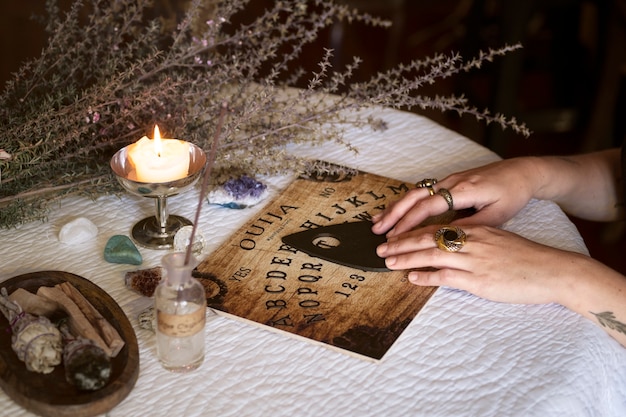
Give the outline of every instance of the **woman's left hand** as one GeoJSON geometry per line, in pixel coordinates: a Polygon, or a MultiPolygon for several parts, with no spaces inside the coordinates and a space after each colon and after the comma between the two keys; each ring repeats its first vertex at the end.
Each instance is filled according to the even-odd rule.
{"type": "Polygon", "coordinates": [[[541,245],[504,230],[486,226],[462,226],[467,236],[465,245],[457,252],[448,252],[439,248],[434,239],[434,233],[442,226],[428,226],[392,237],[385,243],[379,246],[377,251],[378,255],[386,259],[387,268],[394,270],[411,270],[408,275],[409,281],[414,284],[426,286],[446,286],[468,291],[480,297],[500,302],[533,304],[559,302],[564,282],[561,278],[581,255],[541,245]]]}

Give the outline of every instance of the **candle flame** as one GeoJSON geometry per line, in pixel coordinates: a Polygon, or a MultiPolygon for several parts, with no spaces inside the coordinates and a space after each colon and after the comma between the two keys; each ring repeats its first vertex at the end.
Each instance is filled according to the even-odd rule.
{"type": "Polygon", "coordinates": [[[154,148],[156,153],[158,157],[160,157],[162,152],[162,145],[160,133],[158,126],[159,125],[155,125],[154,132],[154,148]]]}

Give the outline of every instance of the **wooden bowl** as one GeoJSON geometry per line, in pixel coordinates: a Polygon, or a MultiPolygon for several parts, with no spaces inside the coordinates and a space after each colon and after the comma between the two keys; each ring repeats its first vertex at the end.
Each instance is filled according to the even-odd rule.
{"type": "Polygon", "coordinates": [[[52,286],[64,282],[69,282],[81,292],[85,297],[119,333],[125,343],[118,355],[111,359],[112,371],[109,382],[101,389],[94,391],[80,391],[66,381],[63,364],[57,366],[51,374],[44,374],[28,371],[24,363],[18,359],[11,347],[11,332],[9,324],[5,317],[0,313],[0,333],[6,336],[0,337],[0,387],[18,404],[30,411],[43,416],[70,417],[86,417],[104,414],[122,401],[134,387],[139,374],[139,355],[136,335],[125,313],[110,295],[90,281],[74,274],[60,271],[42,271],[17,276],[0,283],[0,287],[5,287],[10,294],[19,287],[34,293],[42,286],[52,286]]]}

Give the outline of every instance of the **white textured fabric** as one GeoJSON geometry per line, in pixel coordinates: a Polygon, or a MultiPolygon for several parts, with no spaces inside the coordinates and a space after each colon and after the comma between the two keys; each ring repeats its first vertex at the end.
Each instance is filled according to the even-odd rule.
{"type": "MultiPolygon", "coordinates": [[[[138,383],[128,397],[108,414],[112,416],[409,416],[626,416],[626,350],[589,321],[556,305],[509,305],[486,301],[464,292],[440,288],[382,360],[375,364],[248,323],[218,316],[208,322],[206,359],[200,370],[184,375],[165,372],[156,361],[154,335],[137,327],[135,315],[147,301],[124,287],[124,273],[138,267],[105,263],[102,254],[106,242],[113,234],[128,234],[133,223],[153,213],[152,201],[126,195],[99,198],[96,202],[81,198],[68,199],[51,213],[48,223],[33,223],[9,230],[0,230],[1,279],[38,270],[64,270],[90,279],[112,295],[131,318],[139,341],[141,363],[138,383]],[[79,245],[64,245],[56,238],[62,224],[81,216],[90,219],[100,230],[95,240],[79,245]]],[[[336,145],[290,150],[413,183],[425,177],[443,177],[454,171],[473,167],[498,159],[492,152],[420,116],[391,110],[377,110],[376,115],[384,118],[390,128],[383,132],[349,129],[349,139],[360,151],[355,155],[336,145]]],[[[504,227],[536,241],[570,250],[588,253],[579,233],[557,206],[550,202],[533,201],[504,227]]],[[[205,206],[200,224],[211,252],[248,219],[258,213],[261,207],[237,210],[205,206]]],[[[170,212],[193,218],[198,193],[194,191],[169,199],[170,212]]],[[[0,392],[0,415],[22,416],[31,415],[0,392]]],[[[157,265],[164,252],[141,249],[145,268],[157,265]]],[[[276,193],[289,182],[288,177],[267,178],[276,193]]]]}

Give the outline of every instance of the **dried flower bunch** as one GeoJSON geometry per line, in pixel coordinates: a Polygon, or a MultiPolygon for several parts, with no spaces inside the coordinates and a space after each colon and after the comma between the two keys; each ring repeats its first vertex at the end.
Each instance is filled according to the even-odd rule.
{"type": "Polygon", "coordinates": [[[167,136],[185,139],[207,149],[213,137],[217,116],[223,103],[229,104],[213,172],[240,174],[270,173],[305,170],[306,162],[290,156],[283,150],[287,143],[343,141],[342,130],[346,122],[374,128],[384,126],[384,122],[365,118],[354,111],[371,105],[405,109],[426,108],[457,111],[528,134],[525,126],[500,115],[493,115],[470,106],[463,97],[421,97],[419,87],[476,67],[516,48],[511,46],[485,52],[467,62],[457,55],[440,55],[416,61],[379,74],[367,82],[350,83],[351,75],[361,60],[357,58],[342,71],[331,71],[332,51],[320,51],[319,71],[307,75],[295,68],[303,47],[337,19],[385,27],[389,23],[328,0],[303,0],[275,1],[270,9],[248,22],[234,24],[250,0],[192,0],[182,21],[172,30],[164,29],[157,19],[148,19],[149,2],[132,0],[102,0],[76,1],[68,12],[62,14],[56,0],[46,0],[48,44],[39,57],[22,65],[0,94],[0,228],[44,218],[50,203],[69,194],[99,195],[121,191],[110,171],[109,160],[114,152],[151,132],[156,123],[167,136]],[[307,89],[289,89],[297,80],[310,79],[307,89]]]}

